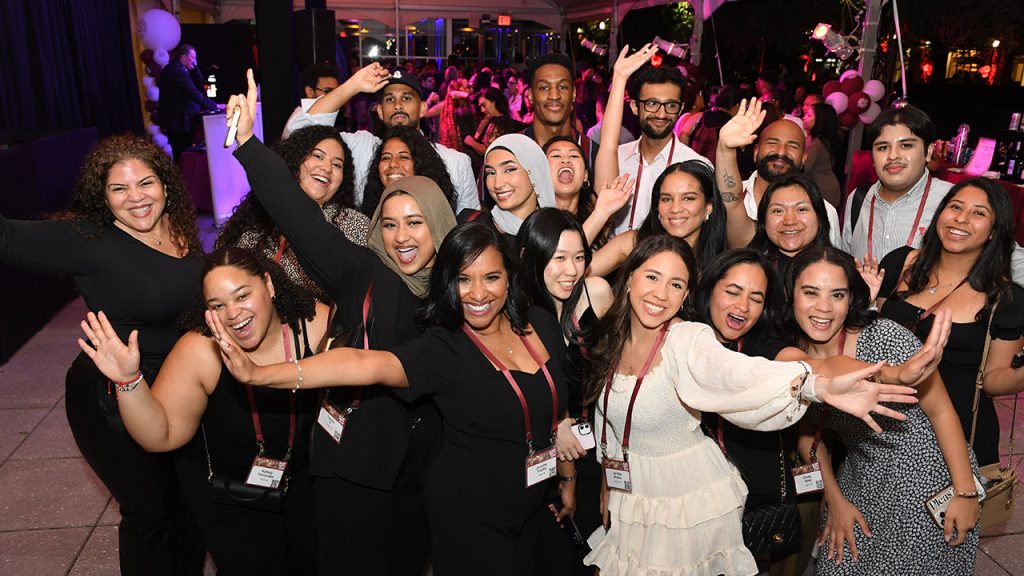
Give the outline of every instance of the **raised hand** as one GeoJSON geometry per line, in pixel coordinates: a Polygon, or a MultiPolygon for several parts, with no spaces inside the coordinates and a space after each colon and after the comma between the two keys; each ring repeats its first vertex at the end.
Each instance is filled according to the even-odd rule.
{"type": "Polygon", "coordinates": [[[597,194],[597,200],[595,206],[594,211],[605,216],[605,220],[609,219],[613,215],[628,203],[633,193],[633,185],[635,181],[626,173],[615,178],[611,183],[605,182],[602,188],[597,194]]]}
{"type": "Polygon", "coordinates": [[[345,83],[356,91],[364,93],[375,93],[385,85],[390,76],[387,69],[378,62],[374,62],[361,68],[352,75],[345,83]]]}
{"type": "Polygon", "coordinates": [[[649,43],[643,46],[636,52],[629,56],[629,45],[624,45],[613,68],[613,80],[626,80],[635,72],[653,57],[657,49],[653,44],[649,43]]]}
{"type": "Polygon", "coordinates": [[[764,120],[766,113],[762,108],[761,102],[756,99],[743,99],[740,104],[737,114],[719,130],[719,145],[732,149],[738,149],[753,143],[756,139],[756,132],[764,120]]]}
{"type": "Polygon", "coordinates": [[[874,431],[880,433],[883,429],[874,421],[871,412],[898,420],[906,420],[905,415],[882,404],[883,402],[894,403],[917,403],[916,389],[905,386],[878,383],[866,380],[879,372],[885,363],[880,363],[841,375],[833,378],[818,376],[815,383],[815,395],[822,401],[836,408],[861,419],[874,431]]]}
{"type": "Polygon", "coordinates": [[[139,372],[140,355],[138,345],[138,330],[133,330],[130,334],[127,346],[121,341],[102,310],[98,315],[90,311],[86,318],[80,324],[88,342],[80,337],[77,341],[79,346],[107,378],[115,382],[128,382],[135,379],[139,372]]]}
{"type": "Polygon", "coordinates": [[[252,69],[248,69],[246,74],[247,80],[247,94],[232,95],[225,108],[228,126],[236,110],[239,110],[239,120],[236,135],[236,140],[240,146],[252,137],[254,120],[256,114],[257,90],[252,69]]]}
{"type": "Polygon", "coordinates": [[[878,295],[884,276],[884,269],[879,268],[879,263],[877,259],[866,255],[862,261],[855,258],[856,267],[862,278],[868,286],[870,291],[870,302],[874,302],[878,295]]]}
{"type": "Polygon", "coordinates": [[[259,366],[252,362],[248,354],[233,343],[221,321],[217,315],[208,310],[205,314],[205,320],[212,333],[213,337],[219,346],[221,356],[225,366],[238,382],[245,384],[253,384],[254,375],[259,366]]]}

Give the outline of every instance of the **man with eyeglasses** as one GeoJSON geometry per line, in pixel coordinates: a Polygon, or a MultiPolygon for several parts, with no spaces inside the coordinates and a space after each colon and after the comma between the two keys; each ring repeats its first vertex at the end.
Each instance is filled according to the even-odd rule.
{"type": "Polygon", "coordinates": [[[656,67],[647,63],[630,78],[629,93],[633,113],[638,115],[641,131],[640,139],[619,146],[618,151],[619,172],[635,178],[634,192],[631,202],[612,218],[616,235],[639,226],[650,211],[653,185],[665,168],[672,164],[695,159],[711,164],[707,158],[697,153],[677,138],[673,129],[681,112],[683,95],[686,85],[685,79],[677,69],[672,67],[656,67]]]}
{"type": "Polygon", "coordinates": [[[286,139],[290,133],[289,126],[297,119],[302,117],[304,110],[308,110],[315,100],[329,93],[340,86],[337,76],[338,70],[333,64],[326,62],[312,64],[304,69],[300,76],[303,86],[304,97],[288,119],[281,138],[286,139]]]}

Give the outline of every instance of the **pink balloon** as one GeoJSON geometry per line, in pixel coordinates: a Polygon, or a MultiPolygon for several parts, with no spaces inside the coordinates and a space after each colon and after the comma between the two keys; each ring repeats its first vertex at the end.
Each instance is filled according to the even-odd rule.
{"type": "Polygon", "coordinates": [[[854,69],[850,69],[845,71],[840,75],[839,80],[841,82],[853,77],[860,77],[860,73],[854,69]]]}
{"type": "Polygon", "coordinates": [[[872,103],[870,107],[864,112],[859,115],[860,121],[867,125],[873,123],[881,111],[880,105],[876,103],[872,103]]]}
{"type": "Polygon", "coordinates": [[[864,85],[864,80],[858,75],[850,76],[845,79],[840,81],[842,92],[848,95],[852,95],[853,93],[861,91],[864,85]]]}
{"type": "Polygon", "coordinates": [[[885,87],[882,82],[876,79],[873,79],[866,82],[862,91],[869,96],[873,102],[878,102],[885,96],[885,87]]]}
{"type": "Polygon", "coordinates": [[[838,119],[841,127],[848,129],[855,127],[859,120],[859,115],[852,110],[848,110],[840,115],[838,119]]]}
{"type": "Polygon", "coordinates": [[[830,80],[824,84],[822,92],[823,97],[827,98],[830,94],[841,91],[841,83],[837,80],[830,80]]]}
{"type": "Polygon", "coordinates": [[[849,103],[848,96],[842,92],[835,92],[828,95],[824,100],[835,109],[836,113],[840,115],[846,112],[849,103]]]}
{"type": "Polygon", "coordinates": [[[864,91],[859,91],[850,95],[848,101],[848,109],[854,111],[858,114],[865,112],[871,105],[873,103],[870,97],[864,91]]]}

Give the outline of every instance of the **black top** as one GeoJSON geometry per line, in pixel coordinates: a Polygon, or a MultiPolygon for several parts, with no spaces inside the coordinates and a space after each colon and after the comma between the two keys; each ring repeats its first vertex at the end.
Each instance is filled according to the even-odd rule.
{"type": "MultiPolygon", "coordinates": [[[[584,398],[583,379],[588,360],[584,351],[585,345],[577,339],[571,339],[567,345],[566,354],[566,379],[569,397],[569,405],[570,416],[576,418],[580,417],[584,408],[583,400],[584,398]]],[[[581,334],[586,334],[594,325],[598,319],[592,307],[589,306],[577,320],[581,334]]],[[[589,420],[595,412],[595,403],[591,402],[587,407],[589,420]]],[[[590,297],[585,293],[582,297],[590,297]]]]}
{"type": "MultiPolygon", "coordinates": [[[[327,292],[337,305],[332,329],[336,332],[356,332],[361,325],[362,305],[369,282],[373,281],[369,335],[371,349],[382,349],[413,339],[421,334],[414,317],[422,301],[409,290],[398,275],[390,269],[369,249],[350,242],[340,230],[323,218],[321,209],[302,190],[282,159],[256,138],[251,138],[234,152],[246,171],[252,191],[285,236],[309,276],[327,292]]],[[[424,421],[424,427],[438,420],[436,408],[428,401],[405,407],[385,386],[370,386],[362,389],[360,408],[349,416],[341,443],[337,444],[319,427],[313,431],[311,473],[322,476],[340,476],[353,482],[380,489],[391,490],[400,468],[408,442],[409,410],[424,421]]],[[[334,389],[330,400],[342,408],[350,404],[356,393],[355,389],[334,389]]]]}
{"type": "MultiPolygon", "coordinates": [[[[987,316],[969,323],[954,323],[938,369],[964,430],[965,437],[970,438],[975,381],[983,353],[985,330],[989,320],[987,316]]],[[[999,425],[992,398],[982,392],[980,399],[974,448],[979,465],[983,466],[999,461],[999,425]]],[[[993,339],[1016,340],[1024,334],[1024,290],[1016,284],[1011,284],[1011,297],[1001,300],[992,319],[991,335],[993,339]]],[[[901,293],[888,297],[881,311],[882,316],[895,321],[912,330],[921,341],[925,341],[933,325],[934,315],[918,321],[924,310],[905,301],[905,294],[901,293]]],[[[887,272],[879,291],[881,295],[892,294],[898,285],[900,276],[911,248],[902,247],[889,253],[879,265],[887,272]]]]}
{"type": "MultiPolygon", "coordinates": [[[[29,221],[9,220],[0,216],[0,262],[32,272],[70,275],[77,289],[83,296],[90,311],[104,311],[121,340],[127,342],[131,330],[138,330],[142,370],[149,381],[153,382],[161,363],[181,335],[176,323],[178,315],[188,306],[198,301],[201,287],[201,264],[199,255],[191,254],[184,258],[176,258],[155,250],[112,224],[106,225],[96,239],[86,239],[67,221],[29,221]]],[[[85,229],[95,230],[88,224],[80,224],[85,229]]]]}
{"type": "Polygon", "coordinates": [[[490,210],[483,210],[467,208],[460,211],[457,215],[457,223],[462,224],[468,222],[475,222],[480,223],[498,232],[503,237],[510,247],[516,246],[516,235],[505,232],[499,229],[494,221],[493,217],[490,210]]]}
{"type": "MultiPolygon", "coordinates": [[[[410,388],[400,392],[404,397],[412,399],[429,395],[434,397],[444,419],[445,442],[491,454],[525,456],[527,452],[523,412],[518,397],[502,373],[494,368],[463,331],[452,332],[435,327],[419,338],[391,350],[399,359],[409,380],[410,388]]],[[[532,374],[511,370],[528,403],[535,450],[550,447],[552,408],[550,388],[542,370],[532,374]]],[[[560,327],[552,314],[534,305],[529,312],[529,320],[551,358],[545,364],[555,383],[558,396],[560,417],[568,403],[564,372],[564,344],[560,327]]]]}
{"type": "Polygon", "coordinates": [[[200,89],[204,82],[198,67],[188,70],[175,58],[162,71],[158,80],[160,95],[158,107],[158,115],[160,126],[169,131],[192,131],[201,112],[205,110],[217,111],[217,104],[205,96],[200,89]]]}

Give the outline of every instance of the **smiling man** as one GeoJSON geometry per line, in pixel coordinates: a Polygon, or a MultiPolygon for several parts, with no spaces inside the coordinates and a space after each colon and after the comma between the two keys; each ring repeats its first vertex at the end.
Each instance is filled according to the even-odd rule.
{"type": "MultiPolygon", "coordinates": [[[[377,114],[386,127],[405,126],[419,127],[419,121],[427,107],[420,94],[419,77],[397,70],[392,73],[378,63],[372,63],[356,72],[342,85],[324,94],[314,101],[303,101],[302,109],[296,111],[288,121],[285,130],[286,135],[305,126],[316,124],[333,126],[340,108],[359,93],[375,93],[378,98],[377,114]]],[[[434,147],[444,163],[457,194],[456,213],[464,209],[479,209],[479,196],[469,157],[465,154],[435,143],[434,147]]],[[[341,136],[352,152],[355,175],[356,202],[360,204],[370,169],[378,169],[371,164],[381,140],[378,136],[366,131],[351,133],[341,132],[341,136]]]]}
{"type": "Polygon", "coordinates": [[[632,201],[612,218],[615,235],[637,227],[642,222],[651,208],[651,195],[654,183],[665,169],[672,164],[695,159],[703,161],[710,166],[711,162],[678,139],[673,129],[682,109],[682,100],[686,84],[685,79],[677,69],[672,67],[657,67],[647,64],[631,76],[629,92],[632,110],[639,118],[641,135],[638,140],[620,145],[618,149],[618,165],[620,174],[628,174],[636,180],[632,201]]]}

